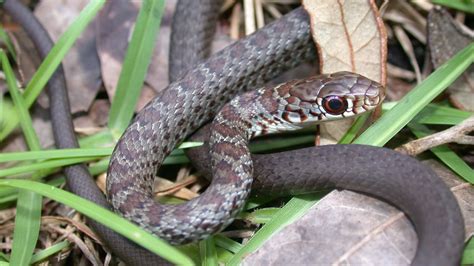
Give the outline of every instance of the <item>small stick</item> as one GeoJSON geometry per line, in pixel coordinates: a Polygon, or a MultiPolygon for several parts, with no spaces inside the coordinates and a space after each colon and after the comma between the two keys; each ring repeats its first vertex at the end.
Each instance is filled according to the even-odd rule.
{"type": "Polygon", "coordinates": [[[462,121],[459,125],[457,125],[449,128],[443,131],[427,136],[423,138],[412,141],[397,148],[395,150],[402,153],[410,155],[416,155],[434,147],[448,143],[455,143],[469,145],[474,145],[474,136],[466,135],[469,133],[474,131],[474,115],[462,121]]]}

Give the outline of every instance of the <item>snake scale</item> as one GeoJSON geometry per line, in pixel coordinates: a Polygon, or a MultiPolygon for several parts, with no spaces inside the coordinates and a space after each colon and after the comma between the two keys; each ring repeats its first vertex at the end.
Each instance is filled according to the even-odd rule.
{"type": "MultiPolygon", "coordinates": [[[[154,217],[163,217],[164,213],[173,211],[172,207],[155,208],[151,198],[151,185],[154,172],[169,151],[180,141],[214,115],[221,106],[239,92],[257,87],[265,81],[311,57],[314,53],[309,35],[308,18],[304,11],[300,8],[245,39],[239,41],[202,63],[195,66],[181,78],[172,84],[160,95],[139,113],[116,147],[109,171],[108,190],[117,193],[109,196],[121,210],[140,223],[154,217]],[[123,201],[124,197],[132,199],[129,203],[123,201]],[[154,210],[163,211],[152,216],[154,210]]],[[[334,187],[354,190],[378,197],[392,203],[406,213],[415,226],[419,239],[417,251],[413,265],[454,265],[459,262],[464,236],[462,217],[453,195],[435,174],[415,160],[386,149],[354,145],[334,145],[275,154],[254,156],[255,181],[251,186],[258,191],[285,193],[290,181],[292,193],[306,192],[308,187],[334,187]],[[311,163],[300,158],[312,158],[311,163]]],[[[113,251],[129,264],[147,265],[161,263],[157,259],[110,232],[97,230],[101,237],[113,251]]],[[[93,192],[83,193],[95,190],[83,180],[78,180],[77,184],[67,182],[72,190],[105,205],[93,192]]],[[[209,159],[204,147],[190,152],[198,156],[196,163],[203,172],[208,172],[209,159]]],[[[193,1],[182,4],[193,10],[198,10],[193,1]]],[[[169,234],[172,239],[182,237],[169,234]]],[[[15,1],[7,0],[4,6],[15,1]]],[[[182,225],[180,220],[175,225],[182,225]]],[[[171,231],[176,228],[170,225],[171,231]]]]}

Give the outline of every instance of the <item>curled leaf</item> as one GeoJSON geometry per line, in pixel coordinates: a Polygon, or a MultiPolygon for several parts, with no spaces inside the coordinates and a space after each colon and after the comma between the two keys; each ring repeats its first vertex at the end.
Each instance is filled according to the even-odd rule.
{"type": "Polygon", "coordinates": [[[303,5],[310,15],[312,36],[317,45],[320,61],[320,66],[321,72],[326,73],[341,71],[351,71],[364,75],[385,85],[386,81],[387,40],[384,25],[374,1],[359,0],[355,1],[325,0],[318,1],[304,0],[303,5]]]}

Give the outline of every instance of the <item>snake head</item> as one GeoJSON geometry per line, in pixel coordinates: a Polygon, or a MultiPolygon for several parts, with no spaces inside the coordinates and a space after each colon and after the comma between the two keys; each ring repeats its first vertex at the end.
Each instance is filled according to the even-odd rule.
{"type": "Polygon", "coordinates": [[[384,90],[382,85],[361,75],[349,72],[338,72],[327,75],[321,75],[302,80],[292,81],[279,86],[277,92],[281,98],[280,103],[281,117],[288,122],[301,126],[320,122],[326,120],[334,120],[358,115],[373,109],[384,100],[384,90]]]}
{"type": "Polygon", "coordinates": [[[355,116],[373,109],[384,100],[384,90],[382,85],[363,76],[349,72],[338,72],[328,75],[320,75],[301,80],[293,80],[279,85],[273,88],[263,88],[258,91],[258,105],[254,101],[255,93],[251,92],[233,100],[235,106],[248,106],[242,110],[244,116],[252,116],[251,137],[285,131],[301,129],[303,127],[321,122],[355,116]]]}

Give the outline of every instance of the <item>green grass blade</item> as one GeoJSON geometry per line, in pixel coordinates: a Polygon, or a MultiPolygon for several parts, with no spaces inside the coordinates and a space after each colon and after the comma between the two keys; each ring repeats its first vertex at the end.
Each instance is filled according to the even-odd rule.
{"type": "Polygon", "coordinates": [[[62,159],[55,160],[51,160],[43,162],[26,165],[4,169],[0,169],[0,177],[12,176],[15,175],[33,172],[36,171],[47,170],[51,168],[55,168],[69,165],[81,163],[87,161],[96,160],[101,158],[99,157],[88,157],[84,158],[62,159]]]}
{"type": "Polygon", "coordinates": [[[13,58],[15,62],[17,61],[16,56],[17,56],[12,42],[10,38],[6,32],[0,24],[0,41],[3,41],[8,51],[13,58]]]}
{"type": "Polygon", "coordinates": [[[216,244],[216,245],[229,251],[233,253],[237,253],[242,247],[243,245],[235,241],[223,236],[219,234],[214,236],[214,240],[216,244]]]}
{"type": "MultiPolygon", "coordinates": [[[[14,265],[27,265],[30,261],[32,256],[38,239],[41,219],[42,199],[41,195],[35,193],[27,190],[20,189],[18,195],[14,230],[13,237],[12,253],[10,263],[14,265]]],[[[5,53],[0,50],[0,54],[3,70],[5,74],[8,88],[18,114],[19,114],[21,127],[25,138],[28,145],[31,150],[39,150],[41,147],[38,137],[33,127],[31,118],[22,96],[16,83],[16,79],[7,57],[5,53]]]]}
{"type": "MultiPolygon", "coordinates": [[[[90,2],[68,28],[51,50],[34,75],[26,88],[24,95],[26,106],[30,107],[44,87],[67,53],[77,39],[104,4],[106,0],[95,0],[90,2]]],[[[0,131],[0,140],[5,139],[8,135],[16,126],[19,121],[17,116],[12,116],[9,123],[0,131]]]]}
{"type": "Polygon", "coordinates": [[[436,104],[428,104],[412,121],[420,124],[443,125],[456,125],[472,115],[472,113],[464,111],[450,107],[443,106],[436,104]]]}
{"type": "Polygon", "coordinates": [[[4,196],[5,197],[0,197],[0,204],[3,204],[13,202],[18,200],[18,195],[19,191],[18,190],[14,190],[14,192],[12,194],[4,196]]]}
{"type": "Polygon", "coordinates": [[[387,142],[425,107],[429,103],[437,96],[471,65],[474,59],[474,42],[461,51],[457,53],[454,57],[444,64],[434,72],[425,80],[411,91],[401,100],[391,110],[387,112],[357,139],[354,143],[378,146],[382,146],[387,142]]]}
{"type": "MultiPolygon", "coordinates": [[[[9,260],[9,256],[6,254],[2,252],[0,252],[0,261],[3,261],[8,262],[9,260]]],[[[0,264],[1,265],[9,265],[8,263],[6,264],[0,264]]]]}
{"type": "Polygon", "coordinates": [[[357,135],[361,130],[365,123],[366,123],[367,119],[369,119],[370,115],[369,113],[366,113],[356,119],[349,130],[344,135],[339,141],[339,143],[346,143],[346,144],[350,143],[355,139],[357,135]]]}
{"type": "Polygon", "coordinates": [[[463,253],[461,265],[470,265],[474,264],[474,238],[471,237],[471,238],[465,248],[463,253]]]}
{"type": "Polygon", "coordinates": [[[64,249],[69,247],[70,245],[71,244],[67,241],[65,240],[63,241],[55,244],[50,247],[49,247],[34,254],[31,259],[30,264],[34,264],[47,259],[48,258],[64,249]]]}
{"type": "Polygon", "coordinates": [[[0,57],[5,75],[10,94],[13,100],[16,110],[19,115],[20,121],[26,141],[31,150],[40,150],[40,145],[39,140],[33,128],[31,118],[28,112],[28,107],[26,106],[22,96],[16,82],[16,79],[8,59],[5,53],[0,50],[0,57]]]}
{"type": "Polygon", "coordinates": [[[250,213],[241,213],[239,216],[240,219],[244,219],[252,223],[253,224],[264,224],[270,221],[280,209],[281,208],[275,208],[271,207],[273,208],[266,208],[258,209],[250,213]]]}
{"type": "Polygon", "coordinates": [[[117,86],[117,88],[110,111],[108,125],[114,137],[118,138],[123,132],[129,124],[134,112],[147,71],[151,59],[156,37],[158,32],[164,7],[164,0],[144,0],[136,21],[129,47],[126,54],[117,86]]]}
{"type": "Polygon", "coordinates": [[[433,0],[431,1],[435,4],[442,5],[446,7],[455,9],[473,14],[474,14],[474,1],[470,0],[433,0]]]}
{"type": "Polygon", "coordinates": [[[0,93],[0,130],[5,127],[5,117],[4,113],[5,107],[4,109],[5,104],[4,97],[3,98],[3,93],[0,93]]]}
{"type": "MultiPolygon", "coordinates": [[[[14,152],[4,153],[0,154],[0,163],[5,162],[17,161],[36,160],[62,159],[83,158],[88,158],[86,161],[91,159],[87,157],[97,157],[110,156],[113,150],[113,147],[100,147],[96,148],[81,148],[59,149],[37,151],[19,152],[14,152]]],[[[184,155],[180,149],[190,148],[202,145],[202,142],[186,142],[179,146],[177,150],[174,150],[171,156],[184,155]]]]}
{"type": "MultiPolygon", "coordinates": [[[[10,187],[0,187],[0,204],[15,201],[17,200],[18,196],[19,189],[14,188],[10,187]]],[[[64,184],[65,182],[64,177],[60,177],[48,181],[47,184],[58,187],[64,184]]]]}
{"type": "Polygon", "coordinates": [[[214,266],[218,265],[218,261],[217,256],[216,249],[214,241],[213,236],[212,236],[207,239],[199,242],[200,249],[201,265],[204,266],[214,266]]]}
{"type": "Polygon", "coordinates": [[[112,153],[113,147],[106,147],[104,148],[80,148],[62,149],[48,150],[38,151],[20,152],[16,152],[6,153],[0,154],[0,162],[20,161],[31,160],[39,160],[58,159],[62,158],[65,159],[87,157],[95,157],[108,156],[112,153]]]}
{"type": "Polygon", "coordinates": [[[4,93],[0,94],[0,142],[7,136],[6,132],[10,133],[11,129],[15,128],[18,123],[18,117],[14,107],[12,103],[9,98],[4,98],[2,94],[4,93]]]}
{"type": "Polygon", "coordinates": [[[25,189],[35,192],[75,209],[79,212],[94,220],[103,224],[126,237],[141,246],[173,263],[183,265],[191,265],[192,261],[175,248],[158,238],[153,236],[134,224],[112,212],[87,200],[68,192],[55,187],[33,181],[21,180],[0,180],[0,186],[7,186],[25,189]]]}
{"type": "MultiPolygon", "coordinates": [[[[93,161],[103,158],[103,156],[82,157],[72,156],[69,158],[65,157],[64,159],[54,159],[41,162],[31,163],[31,164],[12,167],[5,169],[0,169],[0,177],[4,177],[29,173],[37,171],[46,171],[51,174],[51,168],[61,167],[81,163],[93,161]]],[[[170,165],[181,164],[189,162],[189,161],[185,155],[169,155],[165,160],[162,165],[170,165]]],[[[43,173],[38,173],[41,175],[43,173]]]]}
{"type": "Polygon", "coordinates": [[[35,246],[39,235],[42,203],[42,196],[34,192],[28,190],[20,189],[17,202],[15,222],[12,251],[10,263],[13,265],[28,265],[31,260],[35,246]]]}

